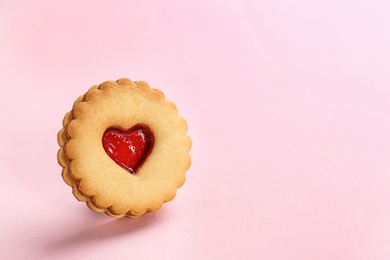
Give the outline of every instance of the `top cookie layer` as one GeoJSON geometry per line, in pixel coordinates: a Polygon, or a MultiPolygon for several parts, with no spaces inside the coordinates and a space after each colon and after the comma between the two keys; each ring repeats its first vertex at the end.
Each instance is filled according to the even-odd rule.
{"type": "Polygon", "coordinates": [[[82,98],[77,100],[70,114],[64,118],[64,129],[59,134],[59,143],[61,147],[59,153],[60,164],[68,170],[66,174],[74,180],[67,181],[75,190],[80,192],[91,208],[98,211],[104,211],[109,215],[117,217],[124,216],[138,216],[148,211],[154,211],[160,208],[164,202],[172,200],[176,193],[176,189],[183,185],[186,171],[189,167],[191,162],[189,155],[191,141],[187,134],[187,125],[185,120],[179,116],[176,106],[171,102],[166,100],[162,92],[156,89],[152,89],[144,82],[133,82],[128,79],[121,79],[115,82],[108,81],[98,86],[92,87],[82,98]],[[128,129],[138,124],[148,125],[154,136],[154,146],[152,151],[138,171],[136,175],[131,174],[114,162],[107,154],[102,145],[102,137],[106,129],[113,126],[128,129]],[[67,157],[64,161],[62,153],[67,157]]]}

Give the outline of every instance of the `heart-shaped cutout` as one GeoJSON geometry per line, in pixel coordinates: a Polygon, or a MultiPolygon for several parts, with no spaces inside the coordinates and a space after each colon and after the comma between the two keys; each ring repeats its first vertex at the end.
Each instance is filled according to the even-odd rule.
{"type": "Polygon", "coordinates": [[[120,166],[132,174],[136,174],[138,169],[140,168],[147,158],[152,150],[154,143],[154,137],[149,127],[143,124],[138,124],[127,130],[116,126],[110,127],[105,131],[102,140],[104,149],[110,158],[116,162],[120,166]]]}

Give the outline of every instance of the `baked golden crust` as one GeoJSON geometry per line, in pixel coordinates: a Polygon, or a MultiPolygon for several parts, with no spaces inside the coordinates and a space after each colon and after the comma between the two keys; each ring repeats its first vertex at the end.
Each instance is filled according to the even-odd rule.
{"type": "Polygon", "coordinates": [[[143,81],[133,82],[129,79],[124,78],[116,81],[107,81],[98,86],[94,86],[85,94],[76,100],[71,111],[66,114],[63,121],[63,127],[58,134],[58,143],[60,147],[58,154],[58,162],[63,167],[62,176],[65,182],[72,187],[73,194],[79,201],[85,201],[89,208],[98,212],[103,212],[112,217],[135,217],[150,212],[158,210],[164,202],[172,200],[175,196],[177,188],[181,187],[185,180],[185,172],[189,169],[191,162],[189,154],[191,147],[191,140],[187,134],[187,123],[178,113],[176,106],[171,102],[166,100],[162,92],[157,89],[152,89],[143,81]],[[102,145],[102,137],[106,129],[113,126],[128,129],[137,124],[146,124],[154,134],[154,145],[152,151],[136,175],[131,174],[114,162],[106,153],[102,145]]]}

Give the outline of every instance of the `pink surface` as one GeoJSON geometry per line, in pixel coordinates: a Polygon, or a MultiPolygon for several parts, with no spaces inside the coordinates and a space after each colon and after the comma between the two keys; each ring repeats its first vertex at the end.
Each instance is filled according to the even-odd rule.
{"type": "Polygon", "coordinates": [[[0,1],[0,8],[0,111],[1,121],[0,172],[1,176],[0,259],[316,259],[390,259],[390,15],[390,3],[386,1],[304,1],[172,1],[147,2],[133,1],[0,1]],[[113,219],[91,211],[72,196],[70,188],[62,181],[56,159],[56,135],[64,115],[70,108],[74,100],[92,85],[123,77],[146,81],[153,87],[162,89],[168,98],[177,104],[180,114],[187,119],[193,143],[192,156],[193,164],[187,175],[187,182],[179,191],[175,200],[167,204],[159,211],[138,219],[113,219]]]}

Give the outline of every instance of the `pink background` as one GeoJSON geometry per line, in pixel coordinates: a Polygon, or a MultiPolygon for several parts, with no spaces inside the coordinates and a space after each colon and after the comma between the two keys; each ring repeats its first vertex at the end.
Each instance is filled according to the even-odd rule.
{"type": "Polygon", "coordinates": [[[0,116],[1,120],[0,171],[1,212],[0,217],[0,259],[225,259],[390,259],[390,2],[369,0],[227,1],[218,0],[206,1],[4,1],[0,2],[0,116]],[[167,204],[159,211],[137,219],[114,219],[91,211],[72,196],[70,188],[62,181],[56,159],[57,148],[56,135],[64,115],[70,108],[74,100],[92,85],[122,77],[146,81],[153,87],[162,89],[169,100],[174,101],[189,124],[189,133],[193,140],[192,158],[193,164],[187,175],[187,182],[179,191],[175,200],[167,204]]]}

